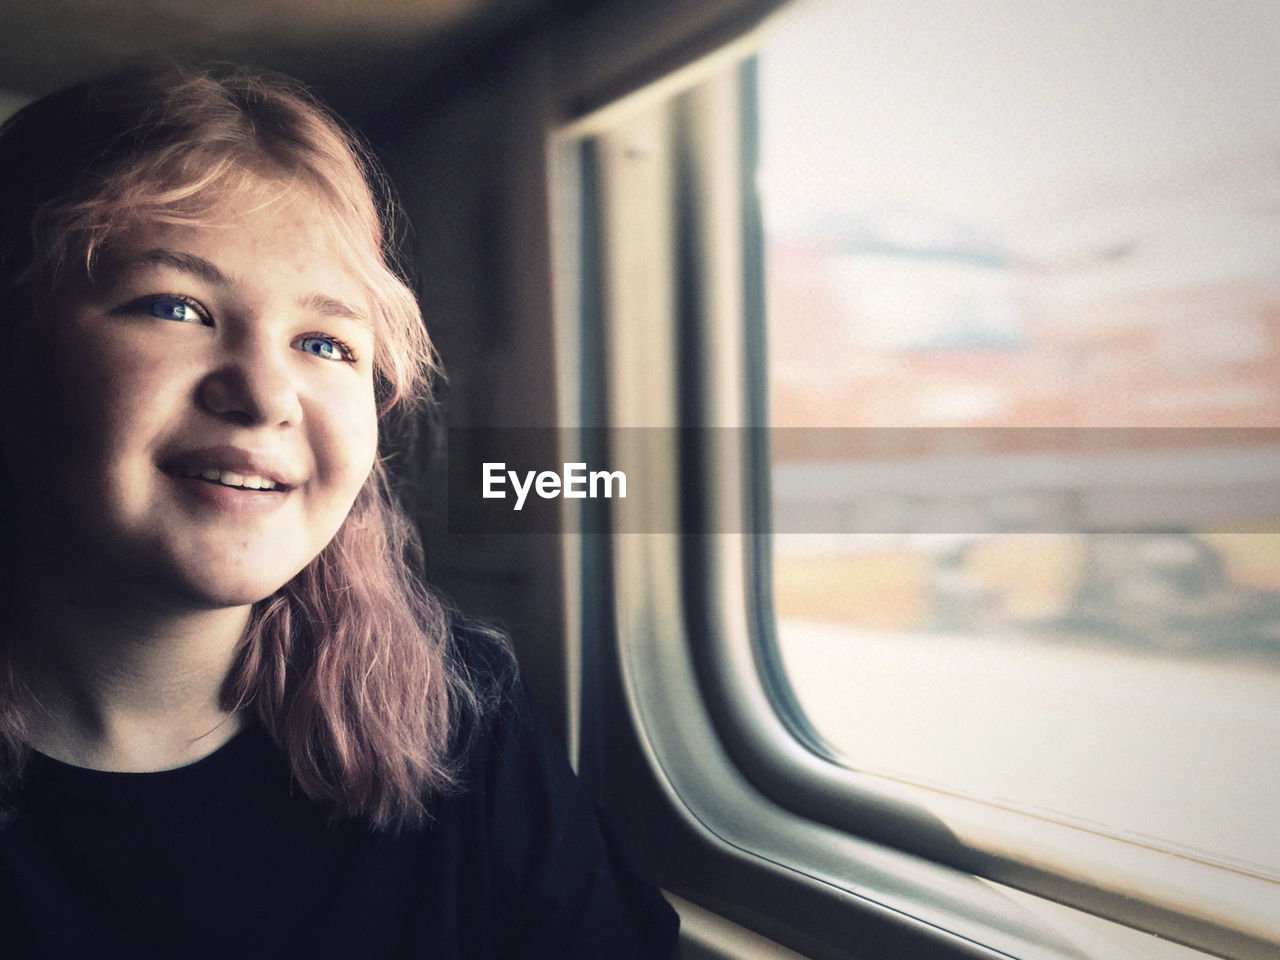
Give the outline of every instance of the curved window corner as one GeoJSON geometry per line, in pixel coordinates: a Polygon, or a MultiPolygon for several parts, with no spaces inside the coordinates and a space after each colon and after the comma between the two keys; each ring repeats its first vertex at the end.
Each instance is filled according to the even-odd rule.
{"type": "Polygon", "coordinates": [[[1069,20],[1011,3],[997,18],[978,5],[813,2],[790,8],[760,32],[754,58],[699,73],[693,86],[576,124],[558,145],[572,170],[573,336],[582,424],[603,429],[591,442],[632,480],[628,502],[581,510],[582,630],[610,641],[583,650],[582,767],[632,844],[666,886],[808,956],[1266,958],[1280,949],[1280,840],[1268,810],[1280,784],[1280,568],[1280,221],[1274,217],[1280,132],[1266,115],[1280,15],[1250,4],[1208,23],[1188,4],[1181,20],[1089,3],[1069,20]],[[1217,79],[1187,88],[1188,55],[1217,79]],[[663,827],[627,811],[664,809],[663,827]]]}

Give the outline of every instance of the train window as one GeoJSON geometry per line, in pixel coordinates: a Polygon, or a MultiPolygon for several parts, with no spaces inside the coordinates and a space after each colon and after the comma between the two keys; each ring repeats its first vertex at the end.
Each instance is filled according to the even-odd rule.
{"type": "Polygon", "coordinates": [[[1222,945],[1223,927],[1279,939],[1280,838],[1271,809],[1280,782],[1280,398],[1280,135],[1271,100],[1280,83],[1280,10],[1269,4],[1085,5],[827,3],[793,9],[765,38],[758,53],[758,108],[771,468],[771,564],[762,569],[777,618],[761,637],[777,703],[798,736],[833,765],[913,792],[971,845],[1016,862],[1003,876],[1025,887],[1030,870],[1056,872],[1084,889],[1055,895],[1125,918],[1097,900],[1100,891],[1142,899],[1152,910],[1134,922],[1209,947],[1222,945]],[[1154,916],[1180,915],[1196,933],[1154,916]],[[1008,830],[1031,840],[1009,850],[1008,830]]]}
{"type": "MultiPolygon", "coordinates": [[[[563,285],[566,422],[601,427],[574,459],[606,454],[632,478],[626,503],[572,506],[584,528],[629,535],[580,543],[581,629],[617,635],[618,708],[605,685],[583,684],[582,766],[620,820],[646,800],[678,800],[692,849],[714,858],[718,903],[737,903],[768,934],[772,906],[802,894],[810,916],[887,919],[883,955],[1144,956],[1270,957],[1280,943],[1280,836],[1268,811],[1280,780],[1280,388],[1280,134],[1268,94],[1280,86],[1280,9],[1270,5],[1043,5],[810,0],[790,5],[744,46],[572,125],[560,140],[561,256],[576,282],[563,285]],[[1027,903],[1140,938],[1123,948],[1066,947],[1021,912],[1027,903]],[[613,716],[659,771],[651,794],[615,762],[613,716]]],[[[779,939],[816,956],[851,956],[848,951],[791,926],[779,939]]],[[[697,900],[694,853],[666,866],[674,891],[697,900]]],[[[612,670],[587,646],[579,669],[594,679],[612,670]]]]}

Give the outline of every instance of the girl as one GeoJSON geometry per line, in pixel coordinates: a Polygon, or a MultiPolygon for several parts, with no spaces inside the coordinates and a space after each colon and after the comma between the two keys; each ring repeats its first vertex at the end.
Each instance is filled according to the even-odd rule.
{"type": "Polygon", "coordinates": [[[10,508],[4,556],[0,665],[0,923],[9,957],[668,957],[674,946],[675,918],[663,901],[622,869],[499,641],[453,617],[407,572],[415,538],[390,497],[377,452],[379,420],[422,394],[435,363],[413,296],[391,268],[371,167],[350,136],[299,87],[277,77],[165,69],[130,72],[70,88],[26,107],[0,129],[0,319],[6,326],[0,447],[10,508]]]}

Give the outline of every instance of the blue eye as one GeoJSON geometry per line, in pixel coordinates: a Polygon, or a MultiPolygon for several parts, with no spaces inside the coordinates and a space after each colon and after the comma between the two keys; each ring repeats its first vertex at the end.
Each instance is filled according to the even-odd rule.
{"type": "Polygon", "coordinates": [[[206,322],[204,316],[197,305],[185,298],[177,296],[162,296],[149,299],[146,303],[146,309],[153,316],[162,319],[180,322],[195,323],[201,323],[206,322]]]}
{"type": "Polygon", "coordinates": [[[340,341],[328,336],[312,334],[304,336],[297,341],[297,345],[300,350],[326,360],[341,361],[348,361],[353,359],[347,347],[340,341]]]}

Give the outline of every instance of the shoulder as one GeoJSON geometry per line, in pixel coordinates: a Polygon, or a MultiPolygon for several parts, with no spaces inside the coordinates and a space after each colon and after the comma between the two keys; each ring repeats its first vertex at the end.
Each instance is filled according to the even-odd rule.
{"type": "Polygon", "coordinates": [[[458,744],[464,747],[476,738],[490,731],[496,719],[522,692],[517,663],[507,634],[494,626],[450,612],[450,654],[454,675],[454,699],[457,710],[458,744]]]}
{"type": "Polygon", "coordinates": [[[559,748],[523,680],[508,635],[494,626],[455,613],[451,615],[451,639],[455,678],[456,719],[455,733],[456,755],[470,775],[463,778],[472,781],[482,768],[492,775],[495,762],[505,773],[513,762],[517,767],[535,759],[541,751],[529,753],[528,740],[548,740],[553,754],[559,748]]]}
{"type": "Polygon", "coordinates": [[[454,812],[476,827],[470,855],[482,854],[493,900],[492,915],[503,918],[498,955],[561,960],[602,956],[633,960],[670,957],[676,933],[677,917],[656,889],[639,880],[569,765],[561,745],[519,677],[513,657],[500,634],[460,621],[454,633],[460,659],[488,700],[466,756],[463,793],[453,798],[454,812]]]}
{"type": "Polygon", "coordinates": [[[452,652],[461,671],[474,686],[495,696],[504,691],[510,691],[518,680],[518,673],[509,638],[505,632],[489,624],[454,613],[449,613],[452,652]]]}

